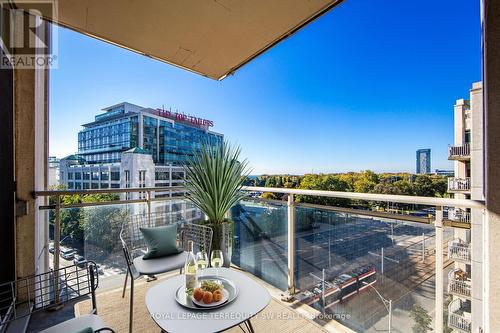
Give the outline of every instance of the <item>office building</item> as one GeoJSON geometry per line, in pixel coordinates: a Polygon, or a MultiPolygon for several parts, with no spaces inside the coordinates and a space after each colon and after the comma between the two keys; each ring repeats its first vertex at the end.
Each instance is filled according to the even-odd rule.
{"type": "Polygon", "coordinates": [[[223,135],[208,130],[214,125],[212,121],[177,112],[173,112],[169,110],[147,108],[124,102],[103,109],[103,113],[96,115],[94,121],[83,125],[83,129],[78,134],[78,156],[82,157],[88,164],[111,163],[119,162],[124,151],[137,147],[142,149],[147,153],[151,155],[154,163],[164,165],[180,165],[190,156],[200,149],[203,143],[214,145],[221,143],[223,139],[223,135]]]}
{"type": "Polygon", "coordinates": [[[429,149],[420,149],[416,151],[416,173],[419,174],[430,174],[431,172],[431,150],[429,149]]]}
{"type": "MultiPolygon", "coordinates": [[[[78,153],[61,159],[60,164],[60,182],[70,189],[78,190],[112,188],[161,187],[182,186],[185,176],[182,164],[202,148],[202,144],[217,145],[223,142],[223,135],[209,130],[213,125],[212,121],[167,110],[146,108],[125,102],[103,109],[104,113],[98,114],[93,122],[83,125],[83,129],[78,134],[78,153]]],[[[130,193],[130,198],[137,197],[137,194],[130,193]]],[[[163,194],[156,192],[157,197],[163,194]]]]}

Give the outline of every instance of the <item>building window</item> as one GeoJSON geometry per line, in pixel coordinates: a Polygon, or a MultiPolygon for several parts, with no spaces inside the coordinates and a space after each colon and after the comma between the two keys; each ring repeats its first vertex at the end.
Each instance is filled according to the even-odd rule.
{"type": "Polygon", "coordinates": [[[146,172],[145,170],[141,170],[140,172],[139,170],[139,187],[140,187],[144,188],[146,183],[146,172]]]}
{"type": "Polygon", "coordinates": [[[86,180],[90,180],[90,172],[83,172],[83,179],[86,180]]]}
{"type": "Polygon", "coordinates": [[[167,171],[156,171],[155,174],[155,179],[158,180],[169,180],[169,172],[167,171]]]}
{"type": "MultiPolygon", "coordinates": [[[[125,170],[125,188],[130,188],[130,172],[129,170],[125,170]]],[[[127,192],[126,195],[126,200],[130,200],[131,199],[131,195],[130,192],[127,192]]]]}
{"type": "Polygon", "coordinates": [[[111,183],[111,188],[120,188],[120,184],[117,184],[113,183],[112,185],[111,183]]]}
{"type": "Polygon", "coordinates": [[[85,189],[89,189],[90,185],[89,183],[83,183],[83,187],[84,191],[85,189]]]}
{"type": "Polygon", "coordinates": [[[109,186],[109,184],[107,183],[101,183],[100,185],[102,189],[107,189],[109,186]]]}
{"type": "Polygon", "coordinates": [[[114,181],[119,181],[120,179],[120,172],[114,171],[112,171],[111,174],[111,180],[114,181]]]}
{"type": "Polygon", "coordinates": [[[81,190],[82,188],[82,187],[81,183],[77,182],[76,184],[75,182],[75,189],[77,190],[81,190]]]}
{"type": "Polygon", "coordinates": [[[172,172],[172,180],[183,180],[184,178],[184,172],[172,172]]]}
{"type": "Polygon", "coordinates": [[[130,188],[130,172],[129,170],[125,170],[125,188],[130,188]]]}
{"type": "Polygon", "coordinates": [[[69,182],[68,185],[68,189],[74,189],[74,183],[73,182],[69,182]]]}
{"type": "Polygon", "coordinates": [[[72,172],[68,172],[68,180],[73,180],[73,173],[72,172]]]}
{"type": "Polygon", "coordinates": [[[99,172],[92,172],[92,180],[99,180],[99,172]]]}
{"type": "MultiPolygon", "coordinates": [[[[146,171],[144,170],[140,170],[139,173],[139,187],[141,188],[145,188],[146,186],[146,171]]],[[[141,199],[145,198],[145,192],[140,192],[139,195],[141,199]]]]}
{"type": "Polygon", "coordinates": [[[74,173],[75,179],[76,180],[81,180],[82,178],[81,172],[76,172],[74,173]]]}
{"type": "Polygon", "coordinates": [[[471,141],[471,132],[470,130],[466,130],[465,133],[465,138],[464,136],[465,142],[466,143],[470,143],[471,141]]]}
{"type": "Polygon", "coordinates": [[[101,172],[101,180],[107,180],[105,181],[109,180],[109,173],[108,171],[105,171],[101,172]]]}
{"type": "Polygon", "coordinates": [[[91,186],[92,189],[98,189],[99,188],[99,184],[97,183],[92,183],[91,186]]]}

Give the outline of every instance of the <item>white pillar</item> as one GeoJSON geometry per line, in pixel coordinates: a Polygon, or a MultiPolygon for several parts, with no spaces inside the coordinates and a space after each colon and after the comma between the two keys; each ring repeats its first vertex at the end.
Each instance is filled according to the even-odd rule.
{"type": "Polygon", "coordinates": [[[444,295],[443,284],[443,222],[442,224],[443,216],[443,212],[442,207],[436,207],[435,231],[436,239],[436,250],[435,257],[436,255],[435,263],[436,261],[435,274],[435,327],[434,332],[443,332],[443,299],[444,295]]]}
{"type": "Polygon", "coordinates": [[[288,240],[287,244],[288,252],[288,289],[290,293],[295,293],[294,278],[294,270],[295,272],[294,266],[295,262],[294,257],[295,249],[295,245],[294,241],[295,237],[295,230],[294,203],[294,198],[293,194],[289,194],[288,199],[288,240]]]}

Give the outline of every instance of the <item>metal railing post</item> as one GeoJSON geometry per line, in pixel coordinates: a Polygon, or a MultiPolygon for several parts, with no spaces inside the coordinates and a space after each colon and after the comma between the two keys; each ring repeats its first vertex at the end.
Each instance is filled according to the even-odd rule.
{"type": "Polygon", "coordinates": [[[149,189],[146,193],[147,212],[147,217],[148,225],[150,228],[151,224],[151,192],[149,189]]]}
{"type": "Polygon", "coordinates": [[[326,299],[325,295],[326,291],[325,281],[326,277],[325,270],[323,267],[322,272],[322,309],[322,314],[325,315],[326,307],[326,299]]]}
{"type": "Polygon", "coordinates": [[[443,332],[443,316],[444,312],[443,307],[443,300],[444,296],[443,285],[443,207],[438,206],[436,207],[435,230],[436,239],[435,250],[436,248],[435,257],[435,299],[435,317],[434,321],[435,325],[434,332],[443,332]]]}
{"type": "Polygon", "coordinates": [[[384,249],[382,246],[381,251],[381,273],[383,276],[384,272],[384,249]]]}
{"type": "Polygon", "coordinates": [[[425,262],[425,250],[426,252],[425,243],[425,233],[422,233],[422,262],[425,262]]]}
{"type": "Polygon", "coordinates": [[[392,331],[392,300],[390,300],[388,301],[388,305],[389,311],[388,309],[389,315],[388,313],[389,317],[389,323],[388,332],[391,333],[392,331]]]}
{"type": "Polygon", "coordinates": [[[60,212],[61,200],[60,195],[56,195],[55,213],[54,232],[54,251],[53,262],[54,268],[53,266],[54,272],[54,304],[59,304],[59,279],[60,257],[60,212]]]}
{"type": "Polygon", "coordinates": [[[288,291],[293,294],[295,291],[294,277],[295,267],[295,220],[294,199],[294,195],[289,193],[288,198],[288,238],[287,242],[288,256],[288,291]]]}

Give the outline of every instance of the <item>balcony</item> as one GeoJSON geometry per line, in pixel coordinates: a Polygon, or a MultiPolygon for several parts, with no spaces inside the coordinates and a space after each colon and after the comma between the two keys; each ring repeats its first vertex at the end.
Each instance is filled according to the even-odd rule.
{"type": "Polygon", "coordinates": [[[471,295],[471,284],[470,276],[464,271],[460,269],[455,269],[450,271],[448,275],[448,293],[454,295],[465,298],[470,299],[471,295]]]}
{"type": "Polygon", "coordinates": [[[448,309],[448,327],[456,330],[460,332],[469,333],[471,332],[472,325],[471,324],[471,312],[470,301],[464,301],[460,299],[455,299],[449,304],[448,309]]]}
{"type": "Polygon", "coordinates": [[[462,178],[453,177],[449,177],[448,180],[448,192],[457,193],[466,193],[470,192],[471,186],[470,177],[462,178]]]}
{"type": "Polygon", "coordinates": [[[445,225],[448,226],[460,228],[465,229],[470,229],[471,225],[471,212],[460,208],[450,208],[445,212],[444,221],[445,225]]]}
{"type": "Polygon", "coordinates": [[[448,243],[448,258],[455,261],[462,262],[468,264],[470,264],[471,260],[471,247],[469,243],[465,243],[465,242],[459,239],[454,239],[448,243]]]}
{"type": "MultiPolygon", "coordinates": [[[[344,199],[413,204],[421,207],[433,205],[438,221],[442,216],[441,206],[455,206],[465,208],[481,208],[480,204],[466,200],[306,190],[248,187],[243,190],[249,193],[271,192],[288,195],[288,200],[269,200],[247,197],[231,209],[230,217],[235,222],[231,264],[260,281],[277,295],[282,291],[291,290],[297,292],[290,311],[296,308],[306,309],[322,326],[318,331],[323,329],[337,331],[385,329],[388,321],[388,314],[385,306],[370,286],[375,287],[385,298],[394,300],[392,307],[409,315],[408,304],[414,304],[421,283],[436,275],[437,253],[443,250],[443,243],[451,239],[453,231],[432,226],[429,219],[416,216],[376,212],[365,209],[329,206],[327,201],[322,205],[302,202],[304,198],[299,196],[344,199]],[[349,288],[352,277],[367,283],[356,287],[356,291],[349,288]],[[316,317],[320,314],[334,319],[323,321],[316,317]],[[338,313],[350,313],[339,317],[338,313]],[[436,229],[443,234],[437,236],[436,229]]],[[[98,293],[97,298],[101,313],[116,313],[110,318],[104,318],[112,326],[123,327],[127,313],[126,307],[115,307],[119,303],[125,270],[121,248],[117,241],[121,222],[131,215],[154,212],[164,212],[169,220],[196,223],[204,216],[183,196],[181,188],[141,188],[137,189],[115,189],[80,191],[46,191],[37,193],[38,196],[50,196],[53,204],[40,207],[39,213],[49,217],[53,245],[73,249],[75,253],[95,262],[100,266],[99,288],[106,293],[98,293]],[[107,202],[61,202],[57,199],[72,194],[115,194],[127,191],[137,195],[119,196],[107,202]],[[155,194],[168,192],[173,196],[155,197],[155,194]],[[80,233],[73,229],[77,225],[84,226],[80,233]]],[[[55,246],[48,246],[52,267],[69,265],[73,262],[56,255],[55,246]]],[[[410,322],[404,321],[391,324],[401,331],[411,330],[410,322]]],[[[434,300],[424,307],[430,313],[434,311],[434,300]]],[[[138,313],[135,320],[142,325],[148,324],[138,313]]],[[[295,322],[298,326],[313,325],[310,321],[295,322]]],[[[146,283],[137,289],[143,292],[149,288],[146,283]]],[[[273,315],[274,308],[266,310],[269,316],[273,315]]],[[[167,276],[178,274],[173,272],[167,276]]]]}
{"type": "Polygon", "coordinates": [[[469,160],[470,158],[470,145],[471,144],[468,143],[461,145],[450,145],[448,148],[448,159],[451,160],[457,160],[462,161],[469,160]]]}

